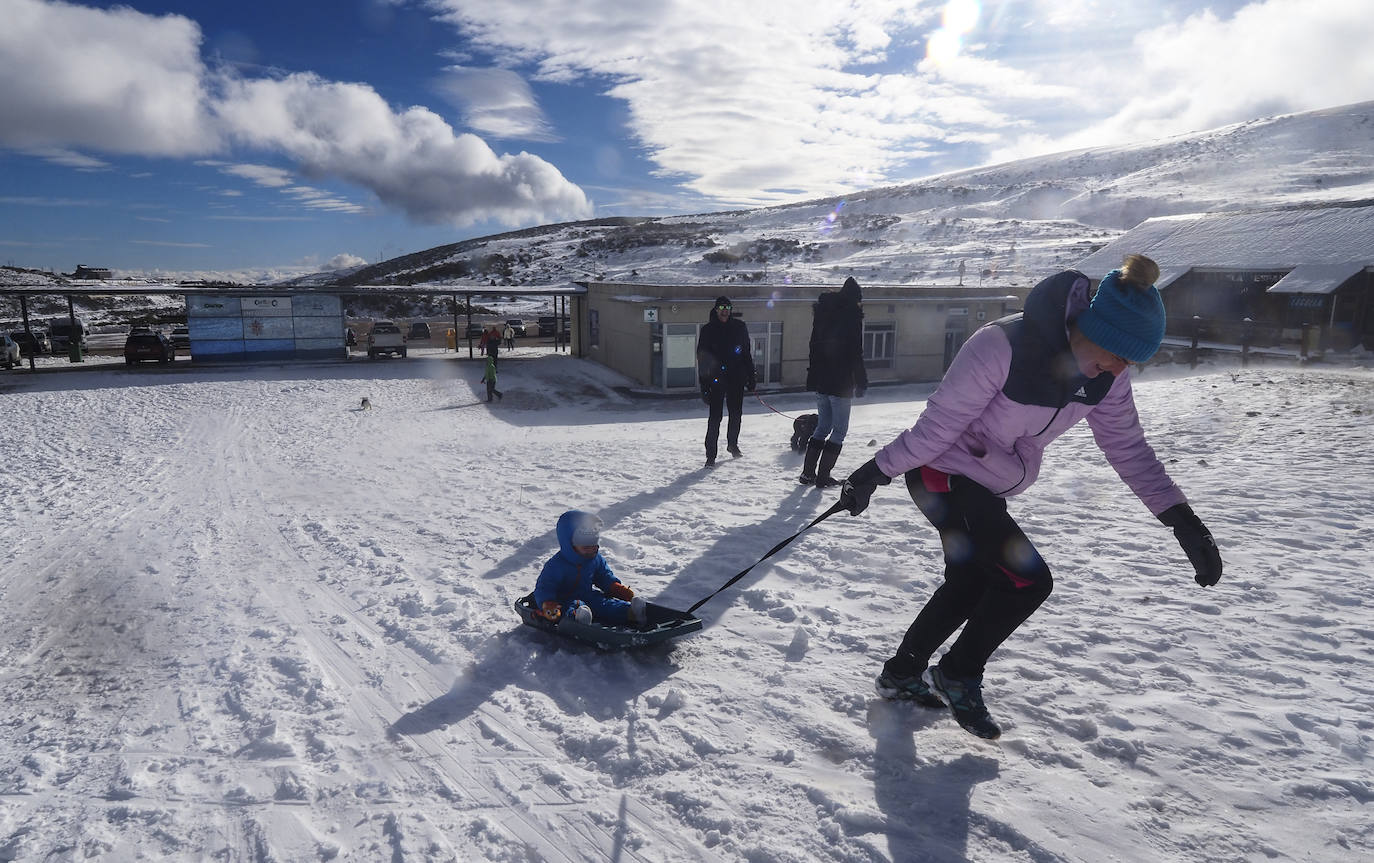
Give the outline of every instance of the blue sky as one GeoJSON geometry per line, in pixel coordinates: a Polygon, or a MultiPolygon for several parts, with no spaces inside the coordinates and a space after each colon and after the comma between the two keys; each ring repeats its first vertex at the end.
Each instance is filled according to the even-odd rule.
{"type": "Polygon", "coordinates": [[[112,267],[121,273],[290,274],[378,260],[466,238],[532,225],[612,215],[663,215],[759,206],[836,195],[1044,152],[1152,139],[1270,115],[1374,99],[1374,22],[1366,0],[1224,0],[1208,3],[1161,0],[947,0],[749,0],[330,0],[94,3],[0,0],[0,263],[70,272],[77,263],[112,267]]]}

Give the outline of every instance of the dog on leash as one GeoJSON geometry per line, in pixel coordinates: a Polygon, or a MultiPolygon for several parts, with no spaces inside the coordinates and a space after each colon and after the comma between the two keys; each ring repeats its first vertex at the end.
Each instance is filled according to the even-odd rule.
{"type": "Polygon", "coordinates": [[[363,397],[361,401],[360,410],[370,410],[372,406],[369,397],[363,397]]]}
{"type": "Polygon", "coordinates": [[[795,452],[803,452],[807,447],[807,443],[817,427],[819,418],[814,412],[798,416],[794,421],[791,442],[791,449],[795,452]]]}

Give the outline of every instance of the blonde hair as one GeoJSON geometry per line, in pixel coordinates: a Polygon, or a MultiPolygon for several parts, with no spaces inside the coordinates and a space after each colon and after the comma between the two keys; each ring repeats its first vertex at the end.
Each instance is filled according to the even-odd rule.
{"type": "Polygon", "coordinates": [[[1146,256],[1138,254],[1128,254],[1123,259],[1123,263],[1120,269],[1122,281],[1144,288],[1148,288],[1156,283],[1160,274],[1160,269],[1156,262],[1146,256]]]}

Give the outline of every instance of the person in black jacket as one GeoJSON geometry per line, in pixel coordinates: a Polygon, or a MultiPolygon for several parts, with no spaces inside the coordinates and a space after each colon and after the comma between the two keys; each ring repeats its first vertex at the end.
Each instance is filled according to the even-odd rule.
{"type": "Polygon", "coordinates": [[[720,296],[710,312],[707,324],[701,329],[697,345],[697,358],[702,400],[710,409],[705,440],[706,466],[711,467],[715,462],[723,408],[728,409],[727,450],[735,458],[742,455],[738,445],[744,392],[755,390],[756,378],[751,342],[746,324],[742,320],[731,318],[733,306],[728,297],[720,296]]]}
{"type": "Polygon", "coordinates": [[[861,295],[860,284],[850,276],[838,292],[823,292],[813,307],[813,327],[810,340],[807,389],[816,392],[818,424],[807,444],[803,468],[798,482],[825,488],[840,484],[831,475],[848,430],[852,399],[863,395],[868,385],[863,357],[861,295]]]}

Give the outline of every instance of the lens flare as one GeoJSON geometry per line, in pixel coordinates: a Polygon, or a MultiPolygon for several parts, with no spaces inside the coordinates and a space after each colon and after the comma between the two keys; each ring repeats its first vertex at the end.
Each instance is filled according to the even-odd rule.
{"type": "Polygon", "coordinates": [[[826,216],[818,230],[823,234],[830,232],[833,228],[840,217],[840,213],[844,205],[845,201],[840,201],[835,207],[833,211],[826,216]]]}
{"type": "Polygon", "coordinates": [[[981,14],[981,4],[976,0],[950,0],[945,6],[942,18],[943,26],[932,34],[927,43],[927,58],[937,64],[955,60],[962,50],[965,36],[976,28],[981,14]]]}
{"type": "Polygon", "coordinates": [[[980,15],[980,3],[976,0],[951,0],[946,5],[943,15],[944,28],[960,34],[968,33],[977,25],[980,15]]]}

